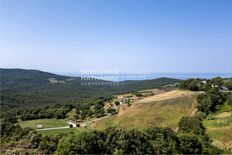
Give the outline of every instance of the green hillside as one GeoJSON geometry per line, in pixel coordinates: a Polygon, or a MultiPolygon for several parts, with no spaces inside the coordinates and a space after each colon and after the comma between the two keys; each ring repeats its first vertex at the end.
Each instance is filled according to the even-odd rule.
{"type": "Polygon", "coordinates": [[[220,107],[219,111],[215,114],[211,115],[208,119],[205,119],[203,123],[207,130],[207,132],[210,137],[213,141],[213,144],[218,147],[229,151],[231,152],[232,150],[232,133],[231,135],[232,127],[232,105],[224,105],[220,107]]]}
{"type": "MultiPolygon", "coordinates": [[[[120,82],[119,85],[114,85],[106,86],[102,85],[98,86],[94,86],[82,85],[82,81],[80,77],[63,76],[36,70],[12,69],[0,69],[1,79],[1,87],[0,91],[1,97],[1,103],[2,111],[5,112],[15,110],[13,109],[27,108],[39,106],[39,107],[54,104],[74,103],[78,102],[79,103],[83,101],[92,97],[103,96],[111,96],[112,94],[130,92],[137,91],[143,89],[154,88],[158,88],[166,85],[180,82],[180,80],[167,78],[161,78],[152,80],[136,81],[128,81],[120,82]]],[[[108,81],[98,80],[98,82],[106,82],[108,81]]]]}

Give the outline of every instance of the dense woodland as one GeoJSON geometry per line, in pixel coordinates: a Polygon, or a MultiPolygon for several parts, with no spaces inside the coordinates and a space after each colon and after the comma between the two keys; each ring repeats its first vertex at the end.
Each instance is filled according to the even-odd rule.
{"type": "MultiPolygon", "coordinates": [[[[37,118],[41,116],[36,115],[39,113],[56,113],[57,117],[62,118],[64,115],[61,109],[66,112],[67,107],[74,106],[78,106],[84,109],[89,108],[90,105],[94,104],[95,100],[100,98],[112,98],[112,95],[115,94],[129,92],[135,92],[139,90],[153,88],[160,88],[166,85],[178,83],[180,82],[180,80],[168,78],[161,78],[152,80],[134,81],[125,81],[117,83],[95,79],[90,79],[86,82],[104,82],[111,83],[111,85],[82,85],[83,80],[79,77],[73,77],[63,76],[35,70],[11,69],[0,69],[1,87],[0,92],[1,106],[2,110],[1,113],[1,117],[11,114],[16,115],[24,113],[30,119],[37,118]],[[51,109],[46,112],[46,109],[51,109]],[[52,79],[52,82],[48,81],[52,79]]],[[[47,118],[54,117],[49,114],[47,118]]],[[[44,118],[46,114],[40,114],[44,118]]]]}

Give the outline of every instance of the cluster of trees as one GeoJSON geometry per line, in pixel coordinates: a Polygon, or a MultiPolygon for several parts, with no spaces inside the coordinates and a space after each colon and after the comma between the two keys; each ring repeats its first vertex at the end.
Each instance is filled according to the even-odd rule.
{"type": "Polygon", "coordinates": [[[223,86],[224,86],[230,90],[232,90],[232,79],[223,79],[219,77],[217,77],[209,80],[196,78],[197,79],[191,78],[187,80],[185,80],[181,82],[179,87],[182,89],[186,89],[194,91],[209,91],[213,88],[217,88],[219,89],[223,86]]]}
{"type": "Polygon", "coordinates": [[[232,105],[232,93],[228,91],[229,92],[225,92],[221,90],[224,86],[225,87],[229,90],[232,90],[232,80],[230,79],[223,79],[219,77],[217,77],[210,80],[194,79],[189,79],[184,81],[180,84],[180,88],[182,89],[186,89],[194,91],[205,91],[205,93],[198,96],[197,99],[197,105],[198,111],[202,112],[207,115],[216,111],[218,105],[227,104],[228,104],[232,105]]]}
{"type": "MultiPolygon", "coordinates": [[[[196,151],[200,151],[197,153],[202,154],[219,154],[223,152],[219,149],[211,145],[211,141],[207,134],[206,135],[206,130],[202,122],[202,118],[198,117],[199,116],[195,116],[193,117],[182,117],[178,124],[179,129],[178,130],[178,135],[183,138],[181,143],[183,143],[185,144],[183,148],[182,146],[183,149],[192,150],[196,149],[196,151]],[[186,145],[186,142],[190,142],[188,143],[186,145]]],[[[192,154],[189,150],[188,154],[192,154]]]]}
{"type": "Polygon", "coordinates": [[[47,106],[43,108],[30,109],[26,110],[22,110],[17,113],[19,117],[22,121],[28,120],[39,119],[52,118],[61,119],[66,118],[67,111],[68,113],[74,106],[70,104],[68,105],[64,105],[56,104],[58,105],[48,106],[47,106]]]}
{"type": "Polygon", "coordinates": [[[210,140],[206,134],[205,129],[201,122],[200,118],[196,117],[183,117],[179,123],[179,129],[177,133],[168,128],[159,128],[159,127],[143,130],[139,129],[123,130],[119,128],[109,128],[102,131],[92,130],[88,130],[67,134],[62,134],[55,137],[42,136],[32,129],[27,128],[23,129],[9,120],[4,120],[1,126],[2,150],[2,153],[15,154],[31,154],[36,152],[40,154],[55,154],[59,155],[64,154],[218,154],[223,152],[210,144],[210,140]]]}
{"type": "Polygon", "coordinates": [[[179,87],[182,89],[186,89],[194,91],[199,91],[204,89],[204,87],[203,83],[199,82],[202,80],[198,79],[190,78],[192,79],[185,80],[181,82],[179,87]]]}
{"type": "Polygon", "coordinates": [[[1,137],[1,150],[0,154],[39,154],[41,153],[37,152],[40,145],[41,140],[43,137],[35,131],[29,128],[22,129],[19,125],[20,124],[15,123],[16,118],[10,117],[11,118],[3,119],[1,121],[0,135],[1,137]]]}
{"type": "Polygon", "coordinates": [[[206,114],[207,116],[210,113],[212,113],[216,111],[216,109],[217,105],[221,105],[224,104],[227,99],[228,94],[224,94],[222,93],[217,89],[210,89],[212,90],[207,92],[203,94],[202,94],[197,97],[197,105],[198,111],[200,111],[206,114]]]}
{"type": "MultiPolygon", "coordinates": [[[[105,114],[104,105],[105,102],[110,100],[113,98],[111,97],[99,97],[88,100],[84,103],[80,104],[59,104],[42,107],[41,108],[27,109],[18,111],[17,114],[21,120],[31,120],[35,119],[54,118],[61,119],[66,118],[68,117],[68,113],[74,109],[75,109],[74,117],[72,118],[75,122],[75,119],[78,120],[80,119],[83,120],[88,117],[92,117],[94,116],[99,117],[105,114]]],[[[106,111],[110,113],[115,112],[116,111],[109,110],[111,111],[106,111]]]]}
{"type": "Polygon", "coordinates": [[[138,92],[133,92],[132,94],[136,96],[137,97],[142,97],[143,96],[142,93],[138,92]]]}

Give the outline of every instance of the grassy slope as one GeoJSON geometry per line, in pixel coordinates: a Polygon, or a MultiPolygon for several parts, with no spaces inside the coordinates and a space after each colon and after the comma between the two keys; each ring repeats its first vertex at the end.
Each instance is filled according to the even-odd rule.
{"type": "Polygon", "coordinates": [[[193,110],[192,106],[195,102],[196,97],[198,93],[180,91],[176,90],[169,93],[162,94],[154,96],[149,99],[148,98],[140,101],[136,104],[133,105],[123,112],[119,112],[119,114],[102,120],[94,124],[93,127],[101,129],[111,126],[119,126],[125,128],[137,128],[135,127],[143,128],[147,128],[156,126],[167,127],[171,127],[172,129],[176,129],[179,119],[183,116],[191,114],[193,110]],[[174,96],[177,95],[177,97],[174,96]]]}
{"type": "Polygon", "coordinates": [[[43,128],[61,127],[66,126],[68,125],[67,121],[62,119],[40,119],[36,120],[22,121],[19,123],[21,127],[26,128],[24,127],[36,128],[36,125],[41,124],[43,125],[43,128]]]}
{"type": "Polygon", "coordinates": [[[204,126],[206,127],[208,135],[210,136],[210,138],[214,140],[213,144],[224,149],[228,149],[232,150],[232,106],[226,105],[221,107],[218,113],[213,115],[211,120],[204,120],[204,126]],[[228,112],[225,112],[226,111],[228,112]]]}

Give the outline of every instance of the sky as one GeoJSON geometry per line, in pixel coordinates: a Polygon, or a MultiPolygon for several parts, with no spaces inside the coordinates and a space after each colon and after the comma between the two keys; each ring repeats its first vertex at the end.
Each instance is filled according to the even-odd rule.
{"type": "Polygon", "coordinates": [[[232,0],[19,0],[0,0],[0,68],[14,68],[37,69],[57,73],[75,73],[88,70],[103,71],[118,71],[122,72],[137,71],[160,73],[232,73],[232,0]]]}

